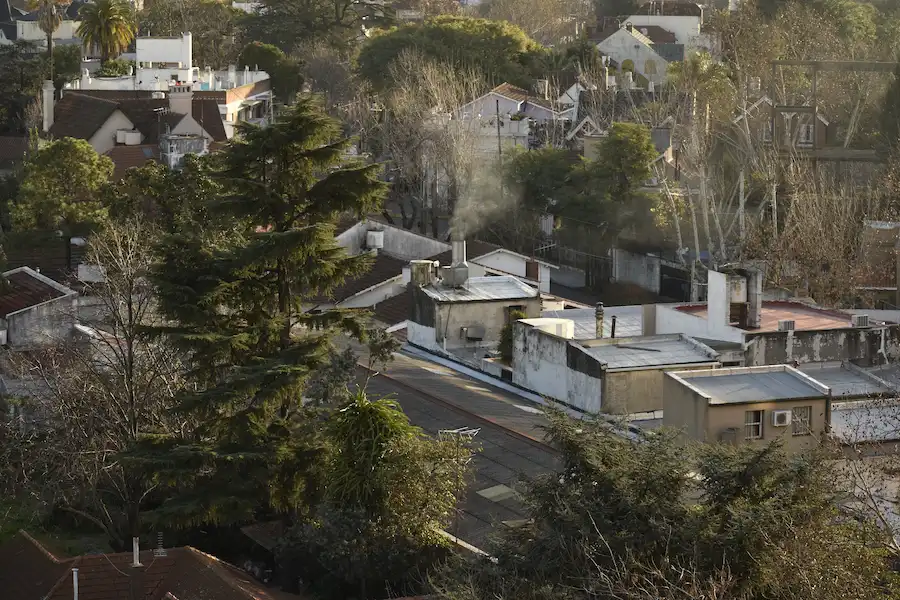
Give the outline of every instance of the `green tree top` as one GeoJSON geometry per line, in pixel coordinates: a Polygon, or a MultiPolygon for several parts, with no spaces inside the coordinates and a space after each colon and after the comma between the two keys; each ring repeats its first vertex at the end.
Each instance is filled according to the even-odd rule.
{"type": "Polygon", "coordinates": [[[79,12],[80,24],[76,33],[81,37],[85,50],[95,47],[101,52],[101,62],[105,62],[126,51],[136,35],[137,30],[134,18],[134,8],[125,0],[98,0],[83,5],[79,12]]]}
{"type": "Polygon", "coordinates": [[[423,23],[409,24],[382,31],[367,41],[361,50],[358,59],[359,73],[381,90],[390,83],[390,65],[405,50],[416,50],[426,58],[464,70],[474,70],[484,75],[489,83],[497,84],[507,82],[527,87],[531,84],[529,69],[535,54],[540,52],[541,46],[531,39],[519,28],[508,23],[468,17],[444,15],[427,20],[423,23]]]}
{"type": "Polygon", "coordinates": [[[98,155],[87,141],[73,138],[61,138],[46,145],[29,156],[24,165],[24,174],[18,199],[12,210],[13,227],[17,230],[40,229],[59,229],[72,234],[84,228],[92,228],[102,223],[106,218],[106,210],[101,200],[103,186],[107,183],[113,172],[113,163],[109,157],[98,155]]]}
{"type": "Polygon", "coordinates": [[[253,69],[259,68],[269,74],[275,94],[286,103],[292,103],[302,84],[302,78],[300,72],[300,64],[292,58],[286,56],[284,52],[274,45],[257,42],[251,42],[241,51],[238,61],[241,68],[248,66],[253,69]]]}

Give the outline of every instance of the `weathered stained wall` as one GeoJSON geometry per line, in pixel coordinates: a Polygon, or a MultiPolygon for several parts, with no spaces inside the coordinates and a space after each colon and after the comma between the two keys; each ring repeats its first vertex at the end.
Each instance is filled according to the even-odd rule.
{"type": "Polygon", "coordinates": [[[896,360],[900,355],[900,326],[892,325],[878,328],[781,332],[747,333],[749,343],[745,355],[745,365],[752,366],[783,364],[795,361],[799,363],[834,361],[851,361],[862,366],[885,363],[885,357],[881,355],[882,339],[884,340],[884,352],[889,360],[896,360]]]}
{"type": "Polygon", "coordinates": [[[663,375],[663,426],[680,430],[686,438],[701,441],[716,441],[713,439],[708,439],[706,426],[708,402],[707,398],[693,391],[668,375],[663,375]]]}
{"type": "Polygon", "coordinates": [[[658,294],[660,290],[660,261],[659,257],[637,254],[616,247],[613,251],[613,276],[617,282],[631,283],[658,294]]]}
{"type": "Polygon", "coordinates": [[[627,414],[663,410],[663,406],[665,373],[669,371],[681,371],[707,369],[714,365],[699,365],[691,367],[679,366],[666,369],[656,369],[621,371],[608,371],[605,375],[603,392],[604,404],[603,408],[604,412],[619,414],[627,414]]]}
{"type": "Polygon", "coordinates": [[[25,349],[45,345],[57,343],[69,337],[72,333],[75,322],[76,309],[73,295],[63,297],[8,315],[7,320],[7,344],[12,349],[25,349]]]}
{"type": "Polygon", "coordinates": [[[523,306],[527,319],[540,317],[541,306],[540,297],[535,298],[485,302],[459,302],[438,304],[436,308],[435,329],[436,343],[448,349],[496,345],[500,340],[501,331],[506,324],[509,307],[523,306]],[[484,328],[484,336],[480,342],[467,340],[462,328],[479,326],[484,328]]]}
{"type": "Polygon", "coordinates": [[[781,440],[786,450],[795,451],[807,449],[819,444],[825,431],[826,421],[826,398],[822,397],[809,399],[785,400],[777,402],[764,402],[749,404],[725,404],[709,406],[707,417],[707,441],[716,441],[721,432],[729,428],[737,428],[737,443],[763,446],[775,440],[781,440]],[[811,406],[811,435],[793,435],[791,426],[777,427],[772,426],[772,412],[776,410],[788,410],[804,406],[811,406]],[[759,440],[745,440],[745,412],[755,410],[763,410],[763,438],[759,440]]]}
{"type": "Polygon", "coordinates": [[[530,325],[519,322],[513,326],[513,382],[534,392],[568,404],[585,411],[595,413],[600,411],[602,406],[602,373],[599,363],[579,346],[566,339],[540,330],[530,325]]]}

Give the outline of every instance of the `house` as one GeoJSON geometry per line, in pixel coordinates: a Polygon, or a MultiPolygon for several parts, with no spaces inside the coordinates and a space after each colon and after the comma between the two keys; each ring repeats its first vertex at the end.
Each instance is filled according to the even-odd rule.
{"type": "Polygon", "coordinates": [[[407,325],[407,338],[409,343],[426,350],[442,354],[477,355],[480,350],[496,348],[500,341],[503,328],[510,324],[513,311],[520,311],[530,318],[539,316],[541,309],[541,298],[538,290],[511,276],[470,277],[464,241],[454,241],[451,266],[438,268],[433,261],[412,261],[409,291],[412,305],[407,325]]]}
{"type": "MultiPolygon", "coordinates": [[[[45,87],[44,105],[53,108],[45,112],[44,131],[54,138],[69,137],[87,140],[98,153],[107,154],[118,146],[144,146],[159,147],[158,155],[175,166],[187,151],[203,155],[208,149],[209,143],[227,140],[224,124],[215,105],[204,99],[195,99],[190,85],[172,87],[167,94],[158,93],[160,97],[117,95],[113,94],[101,97],[93,93],[66,92],[54,106],[51,86],[45,87]]],[[[146,153],[148,160],[156,157],[157,151],[146,153]]],[[[110,156],[115,159],[126,154],[113,152],[110,156]]]]}
{"type": "MultiPolygon", "coordinates": [[[[574,321],[563,318],[519,319],[513,327],[512,383],[585,412],[592,413],[604,412],[618,414],[644,413],[662,410],[663,373],[671,370],[706,369],[719,366],[717,352],[705,345],[683,335],[620,337],[603,337],[602,327],[589,339],[576,340],[574,321]]],[[[602,320],[604,315],[602,310],[595,312],[597,318],[602,320]]]]}
{"type": "Polygon", "coordinates": [[[632,71],[641,75],[649,81],[655,84],[664,83],[666,76],[668,61],[656,51],[654,42],[637,28],[629,23],[618,29],[610,32],[597,42],[596,46],[600,52],[620,65],[623,71],[632,71]]]}
{"type": "Polygon", "coordinates": [[[779,439],[788,450],[801,450],[817,446],[828,432],[831,418],[831,390],[826,386],[789,365],[735,368],[674,372],[667,372],[663,388],[664,403],[663,425],[680,430],[688,438],[704,442],[722,442],[734,444],[764,444],[779,439]]]}
{"type": "Polygon", "coordinates": [[[24,266],[4,272],[3,277],[5,284],[0,293],[0,343],[11,349],[22,350],[45,344],[61,341],[71,333],[75,318],[74,311],[77,292],[51,279],[28,267],[24,266]]]}
{"type": "MultiPolygon", "coordinates": [[[[119,77],[95,77],[85,71],[80,80],[67,84],[66,90],[106,92],[128,93],[136,98],[149,96],[156,92],[168,92],[174,87],[189,87],[193,92],[195,100],[211,101],[201,106],[207,119],[220,119],[224,123],[225,137],[232,138],[235,124],[247,122],[263,125],[268,121],[272,108],[272,91],[269,73],[245,67],[242,71],[230,64],[226,69],[216,71],[209,67],[203,69],[193,66],[192,35],[188,32],[179,37],[137,37],[135,55],[136,71],[132,74],[119,77]]],[[[192,114],[199,123],[205,121],[196,111],[192,114]]],[[[209,130],[204,122],[204,129],[209,130]]]]}
{"type": "MultiPolygon", "coordinates": [[[[39,10],[29,11],[14,6],[7,0],[0,0],[0,44],[8,44],[14,41],[23,41],[31,43],[42,49],[46,50],[46,34],[40,29],[39,20],[39,10]]],[[[80,25],[78,14],[81,7],[86,3],[81,0],[76,0],[62,7],[62,20],[52,36],[55,45],[77,44],[81,45],[81,41],[77,34],[77,30],[80,25]]]]}
{"type": "Polygon", "coordinates": [[[5,597],[26,600],[116,600],[139,597],[143,600],[164,600],[214,598],[218,600],[302,600],[299,596],[268,588],[240,569],[190,546],[125,553],[88,554],[70,558],[58,557],[23,530],[0,547],[0,585],[5,597]]]}
{"type": "Polygon", "coordinates": [[[745,129],[755,141],[770,145],[773,143],[782,150],[811,150],[824,148],[836,144],[836,129],[823,113],[816,112],[814,120],[812,114],[805,111],[790,112],[778,111],[775,117],[773,130],[773,101],[766,95],[762,95],[732,120],[734,126],[745,129]]]}
{"type": "Polygon", "coordinates": [[[649,36],[658,36],[657,28],[673,35],[674,41],[669,37],[658,37],[660,43],[675,43],[683,46],[685,51],[706,50],[715,50],[714,45],[710,37],[702,33],[703,15],[703,9],[701,5],[692,2],[655,0],[642,4],[635,13],[623,19],[623,22],[631,24],[635,28],[639,30],[647,29],[648,33],[642,35],[649,36]]]}

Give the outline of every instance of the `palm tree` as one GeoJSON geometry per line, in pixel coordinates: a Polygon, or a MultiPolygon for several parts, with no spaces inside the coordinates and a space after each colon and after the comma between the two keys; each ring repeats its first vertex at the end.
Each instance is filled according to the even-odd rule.
{"type": "Polygon", "coordinates": [[[136,28],[132,6],[125,0],[97,0],[83,6],[80,11],[81,24],[76,32],[82,39],[85,50],[95,47],[99,49],[101,56],[101,64],[127,50],[136,33],[136,28]]]}
{"type": "Polygon", "coordinates": [[[38,13],[38,24],[40,28],[46,35],[47,47],[47,53],[50,73],[48,78],[52,81],[54,77],[53,68],[53,34],[59,27],[63,19],[63,9],[62,7],[65,3],[61,0],[30,0],[28,5],[30,10],[36,10],[38,13]]]}

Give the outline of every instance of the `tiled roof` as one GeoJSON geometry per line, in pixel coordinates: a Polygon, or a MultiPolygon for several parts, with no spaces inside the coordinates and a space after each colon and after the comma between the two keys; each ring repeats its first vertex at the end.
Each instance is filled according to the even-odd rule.
{"type": "Polygon", "coordinates": [[[28,138],[19,136],[0,136],[0,163],[16,162],[22,160],[28,145],[28,138]]]}
{"type": "Polygon", "coordinates": [[[192,100],[192,116],[214,140],[212,141],[221,142],[227,140],[227,136],[219,108],[218,103],[212,99],[195,98],[192,100]]]}
{"type": "Polygon", "coordinates": [[[0,546],[0,588],[3,592],[3,597],[18,600],[43,600],[63,574],[69,571],[69,561],[61,561],[41,547],[39,543],[26,533],[20,531],[15,537],[0,546]]]}
{"type": "Polygon", "coordinates": [[[0,293],[0,316],[6,317],[10,314],[41,303],[64,296],[68,293],[41,280],[27,266],[20,269],[15,269],[4,274],[7,286],[0,293]]]}
{"type": "Polygon", "coordinates": [[[57,103],[54,110],[54,122],[49,131],[52,136],[56,138],[68,137],[89,140],[103,125],[118,108],[117,102],[75,92],[67,92],[57,103]]]}
{"type": "Polygon", "coordinates": [[[168,99],[136,98],[119,100],[119,107],[132,123],[136,129],[140,131],[144,137],[144,143],[151,144],[158,143],[160,134],[176,127],[185,115],[168,112],[169,103],[168,99]]]}
{"type": "Polygon", "coordinates": [[[408,319],[412,303],[409,290],[378,303],[374,308],[374,315],[375,319],[388,326],[396,325],[408,319]]]}
{"type": "Polygon", "coordinates": [[[635,25],[634,28],[651,40],[653,44],[675,44],[677,40],[675,34],[657,25],[635,25]]]}
{"type": "Polygon", "coordinates": [[[404,268],[409,262],[383,254],[378,254],[372,262],[372,267],[365,273],[347,281],[332,292],[331,297],[335,302],[341,302],[367,289],[394,277],[401,275],[404,268]]]}
{"type": "Polygon", "coordinates": [[[536,95],[524,89],[508,83],[503,83],[493,89],[491,92],[518,102],[527,102],[551,110],[555,110],[552,101],[536,95]]]}
{"type": "MultiPolygon", "coordinates": [[[[466,253],[467,261],[473,260],[502,248],[501,246],[476,240],[467,240],[466,245],[466,253]]],[[[452,261],[452,250],[448,250],[444,252],[428,258],[428,260],[435,260],[440,262],[441,266],[449,266],[452,261]]]]}
{"type": "Polygon", "coordinates": [[[114,167],[113,179],[118,180],[122,179],[129,168],[143,166],[149,162],[157,161],[160,155],[159,146],[155,144],[143,144],[145,145],[127,146],[115,146],[105,154],[114,162],[114,167]]]}
{"type": "Polygon", "coordinates": [[[4,598],[19,600],[71,600],[74,596],[72,569],[78,568],[78,600],[160,600],[172,598],[182,599],[249,600],[301,600],[300,596],[269,589],[241,570],[192,547],[168,549],[165,556],[154,556],[152,550],[140,553],[141,567],[132,567],[132,553],[88,555],[62,561],[56,559],[24,532],[0,547],[0,587],[4,598]]]}

